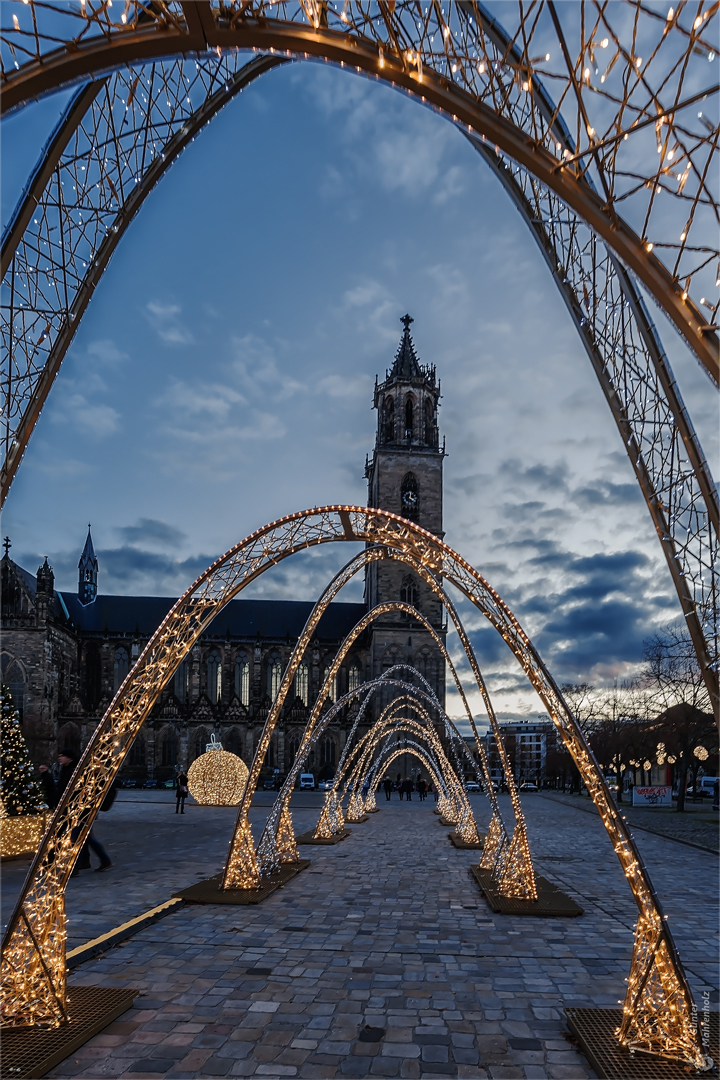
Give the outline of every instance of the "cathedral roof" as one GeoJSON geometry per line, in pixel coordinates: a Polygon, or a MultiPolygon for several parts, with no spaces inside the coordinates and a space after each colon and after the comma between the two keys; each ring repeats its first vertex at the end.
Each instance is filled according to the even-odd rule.
{"type": "Polygon", "coordinates": [[[414,379],[423,378],[424,374],[420,367],[409,327],[414,320],[407,313],[401,320],[404,325],[404,330],[390,374],[390,379],[414,379]]]}
{"type": "MultiPolygon", "coordinates": [[[[176,601],[171,597],[98,595],[93,604],[84,607],[75,593],[63,591],[57,594],[71,621],[82,633],[137,634],[148,637],[155,631],[176,601]]],[[[261,600],[232,600],[217,616],[205,633],[214,636],[228,636],[235,638],[293,640],[299,637],[313,606],[312,602],[261,600]]],[[[364,604],[336,602],[330,604],[320,621],[315,637],[322,641],[341,641],[366,611],[364,604]]]]}

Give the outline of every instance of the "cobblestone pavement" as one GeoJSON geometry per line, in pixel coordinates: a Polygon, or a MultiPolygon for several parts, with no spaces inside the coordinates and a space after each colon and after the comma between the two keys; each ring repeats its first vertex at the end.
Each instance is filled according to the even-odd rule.
{"type": "MultiPolygon", "coordinates": [[[[685,812],[679,815],[674,808],[666,807],[650,808],[630,806],[626,801],[622,805],[622,812],[633,826],[686,843],[694,844],[716,852],[720,851],[720,822],[718,812],[712,810],[712,801],[707,799],[702,803],[687,802],[685,812]]],[[[591,813],[597,813],[589,797],[564,795],[560,793],[542,791],[541,798],[549,798],[584,809],[591,813]]]]}
{"type": "MultiPolygon", "coordinates": [[[[138,988],[137,1006],[55,1069],[50,1076],[115,1077],[310,1077],[473,1077],[581,1080],[594,1074],[566,1036],[562,1008],[568,1005],[616,1006],[630,963],[635,905],[597,817],[557,801],[530,796],[525,801],[531,845],[537,869],[580,901],[587,913],[578,919],[543,919],[492,915],[466,870],[478,854],[452,848],[429,803],[386,803],[339,846],[302,849],[313,865],[258,907],[186,906],[102,956],[72,971],[70,982],[138,988]]],[[[82,910],[102,912],[113,903],[117,922],[170,895],[169,872],[185,883],[217,869],[232,826],[232,812],[194,809],[198,842],[187,840],[185,857],[178,851],[193,815],[165,827],[167,804],[116,804],[115,841],[132,825],[141,850],[126,857],[116,842],[116,871],[76,878],[67,902],[77,938],[96,916],[81,916],[82,910]],[[169,864],[159,845],[179,834],[169,864]]],[[[695,993],[709,986],[717,1003],[717,857],[657,836],[641,832],[637,838],[671,923],[695,993]]],[[[298,833],[311,826],[319,811],[300,808],[293,812],[298,833]]],[[[473,798],[480,825],[489,818],[482,797],[473,798]]],[[[267,811],[260,805],[252,811],[259,823],[267,811]]]]}

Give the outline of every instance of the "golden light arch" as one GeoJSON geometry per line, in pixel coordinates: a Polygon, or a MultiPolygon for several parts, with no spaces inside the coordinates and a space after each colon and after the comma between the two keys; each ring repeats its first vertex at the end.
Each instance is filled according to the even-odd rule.
{"type": "Polygon", "coordinates": [[[545,665],[509,608],[484,577],[442,540],[405,519],[376,508],[335,505],[291,514],[256,531],[213,563],[172,608],[142,652],[90,739],[46,832],[7,927],[2,946],[2,1004],[5,1023],[19,1025],[60,1023],[65,1016],[66,991],[64,894],[68,877],[100,806],[142,724],[164,686],[186,654],[224,605],[266,570],[297,551],[325,543],[350,542],[382,545],[410,556],[461,591],[501,634],[536,690],[571,755],[606,828],[637,905],[638,922],[619,1039],[627,1046],[703,1065],[705,1057],[690,987],[646,868],[582,732],[545,665]]]}

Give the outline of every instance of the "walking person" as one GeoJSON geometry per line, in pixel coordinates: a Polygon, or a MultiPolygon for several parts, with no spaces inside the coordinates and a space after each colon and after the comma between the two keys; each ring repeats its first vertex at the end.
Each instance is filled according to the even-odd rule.
{"type": "MultiPolygon", "coordinates": [[[[56,809],[68,785],[77,765],[77,756],[71,748],[64,748],[58,755],[60,770],[56,781],[48,768],[42,764],[39,768],[41,781],[48,804],[52,809],[56,809]]],[[[71,875],[77,877],[81,869],[91,869],[90,850],[100,859],[100,865],[96,868],[96,872],[103,872],[111,868],[113,864],[105,848],[93,834],[91,829],[71,875]]],[[[115,798],[116,782],[105,796],[101,809],[110,809],[115,798]]],[[[73,843],[79,834],[81,826],[76,826],[71,833],[73,843]]]]}
{"type": "Polygon", "coordinates": [[[177,776],[176,797],[176,813],[184,814],[184,809],[185,801],[189,794],[188,783],[188,778],[183,769],[177,776]]]}
{"type": "Polygon", "coordinates": [[[386,801],[390,801],[393,788],[393,782],[390,777],[386,776],[383,782],[383,785],[386,797],[386,801]]]}
{"type": "Polygon", "coordinates": [[[405,791],[406,795],[406,799],[408,802],[412,800],[413,780],[406,778],[403,783],[403,787],[405,791]]]}
{"type": "Polygon", "coordinates": [[[401,780],[401,774],[397,774],[397,777],[394,785],[394,789],[398,792],[400,801],[404,800],[403,799],[403,788],[401,780]]]}

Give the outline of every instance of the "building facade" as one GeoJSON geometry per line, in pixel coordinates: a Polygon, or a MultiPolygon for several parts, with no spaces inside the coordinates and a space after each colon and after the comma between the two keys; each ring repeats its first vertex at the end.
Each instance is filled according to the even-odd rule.
{"type": "MultiPolygon", "coordinates": [[[[99,587],[101,570],[89,530],[78,566],[78,593],[55,589],[53,572],[46,559],[34,576],[12,560],[7,539],[0,569],[2,635],[0,670],[17,703],[30,753],[37,764],[50,763],[63,745],[81,751],[140,653],[173,604],[175,597],[103,595],[99,587]]],[[[165,779],[203,753],[212,733],[226,748],[250,763],[288,660],[313,606],[309,601],[235,600],[226,605],[193,648],[162,693],[134,743],[122,770],[125,777],[165,779]]],[[[420,366],[410,332],[411,317],[405,316],[403,335],[392,367],[374,390],[377,430],[373,456],[366,460],[369,505],[398,513],[442,537],[442,472],[444,447],[440,447],[437,415],[440,393],[434,367],[420,366]]],[[[283,709],[264,764],[285,773],[295,756],[311,707],[342,641],[369,608],[388,600],[402,600],[419,609],[444,638],[443,609],[428,587],[400,563],[373,563],[365,578],[365,603],[332,603],[320,621],[283,709]]],[[[398,663],[410,663],[424,675],[444,704],[445,672],[443,657],[423,625],[405,614],[379,618],[354,643],[340,669],[331,697],[332,701],[398,663]]],[[[358,705],[350,706],[332,723],[313,752],[307,766],[320,778],[333,775],[358,705]]],[[[368,719],[372,719],[385,702],[378,698],[368,719]]]]}

